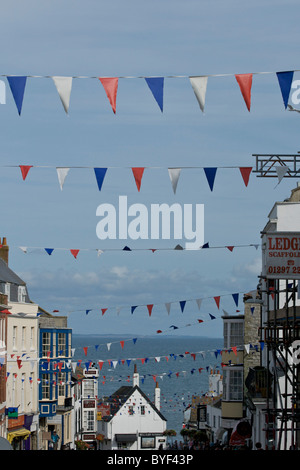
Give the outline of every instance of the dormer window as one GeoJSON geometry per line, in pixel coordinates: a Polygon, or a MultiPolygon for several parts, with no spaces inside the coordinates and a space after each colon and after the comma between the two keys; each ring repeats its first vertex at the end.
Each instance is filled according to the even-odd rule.
{"type": "Polygon", "coordinates": [[[26,298],[26,290],[25,286],[18,286],[18,302],[24,303],[26,298]]]}
{"type": "Polygon", "coordinates": [[[10,301],[10,285],[9,283],[5,283],[4,288],[4,294],[7,295],[7,300],[10,301]]]}

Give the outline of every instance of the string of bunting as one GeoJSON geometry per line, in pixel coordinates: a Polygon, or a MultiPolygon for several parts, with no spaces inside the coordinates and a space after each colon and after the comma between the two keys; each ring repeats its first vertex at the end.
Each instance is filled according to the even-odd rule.
{"type": "MultiPolygon", "coordinates": [[[[39,251],[48,254],[50,257],[54,251],[65,251],[70,252],[73,257],[77,259],[78,255],[83,251],[88,252],[96,252],[98,257],[102,255],[103,253],[113,251],[123,251],[127,252],[140,251],[150,251],[153,253],[157,251],[196,251],[204,249],[228,249],[231,253],[236,248],[255,247],[256,251],[260,245],[258,244],[225,245],[221,246],[210,246],[209,241],[203,245],[196,248],[186,248],[179,244],[174,247],[156,248],[131,248],[126,245],[122,248],[105,248],[101,249],[97,248],[87,248],[73,249],[60,247],[50,248],[39,247],[29,246],[16,246],[25,254],[30,254],[39,251]]],[[[15,246],[11,246],[11,248],[16,248],[15,246]]]]}
{"type": "MultiPolygon", "coordinates": [[[[177,187],[182,170],[191,170],[199,169],[203,170],[205,176],[211,191],[213,191],[217,172],[220,169],[238,169],[242,177],[244,183],[247,188],[252,170],[252,167],[230,166],[210,167],[196,166],[169,167],[168,172],[174,194],[176,194],[177,187]]],[[[4,168],[20,168],[23,181],[26,181],[29,171],[33,168],[56,169],[58,180],[61,191],[63,190],[65,181],[71,169],[92,169],[96,178],[97,188],[101,191],[108,170],[115,169],[121,167],[106,167],[102,168],[86,166],[53,167],[49,166],[33,165],[5,165],[4,168]]],[[[146,170],[161,169],[163,167],[152,167],[148,166],[146,167],[122,167],[126,169],[131,169],[137,189],[140,193],[142,179],[146,170]]]]}
{"type": "Polygon", "coordinates": [[[3,74],[2,77],[6,77],[20,117],[21,115],[25,90],[28,78],[48,78],[52,79],[57,91],[65,112],[68,116],[69,110],[73,79],[96,79],[103,87],[114,114],[116,114],[118,88],[120,79],[130,79],[137,78],[145,80],[146,85],[152,94],[161,112],[164,112],[164,87],[166,78],[173,78],[188,79],[197,101],[202,112],[204,112],[206,97],[208,79],[214,77],[234,77],[249,112],[251,107],[251,99],[253,76],[255,75],[276,74],[283,101],[284,107],[287,108],[288,101],[292,84],[294,73],[300,70],[294,70],[290,71],[268,72],[261,72],[237,74],[222,74],[190,76],[186,75],[160,76],[154,76],[150,77],[140,76],[99,77],[95,76],[44,76],[34,75],[16,76],[3,74]]]}
{"type": "MultiPolygon", "coordinates": [[[[154,307],[160,305],[164,305],[169,316],[172,304],[176,304],[180,306],[181,313],[185,313],[184,312],[187,302],[196,302],[199,311],[200,311],[203,300],[212,299],[219,310],[220,308],[221,299],[226,296],[231,296],[233,300],[236,307],[238,307],[239,297],[240,293],[238,292],[236,293],[219,295],[211,297],[205,297],[194,299],[189,299],[177,301],[171,301],[163,303],[154,304],[154,303],[149,304],[145,304],[121,306],[114,306],[103,308],[101,310],[102,316],[109,310],[115,310],[119,314],[122,309],[126,308],[130,308],[131,314],[135,312],[138,307],[147,307],[147,311],[150,318],[154,307]]],[[[79,309],[69,310],[68,313],[69,314],[77,312],[85,312],[86,315],[95,310],[99,310],[99,308],[90,308],[88,309],[79,309]]],[[[55,309],[52,313],[59,313],[59,309],[55,309]]],[[[211,319],[215,318],[213,315],[209,314],[211,319]]],[[[227,313],[223,310],[224,314],[227,313]]]]}

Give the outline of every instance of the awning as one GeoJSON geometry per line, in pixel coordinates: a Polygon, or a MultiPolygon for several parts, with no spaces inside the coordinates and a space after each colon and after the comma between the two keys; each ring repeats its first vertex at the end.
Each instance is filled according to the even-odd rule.
{"type": "Polygon", "coordinates": [[[134,442],[138,439],[137,438],[136,434],[116,434],[115,437],[117,442],[134,442]]]}
{"type": "Polygon", "coordinates": [[[25,439],[27,439],[31,432],[24,428],[23,428],[9,433],[8,434],[7,438],[10,443],[12,443],[13,439],[17,437],[22,437],[25,439]]]}

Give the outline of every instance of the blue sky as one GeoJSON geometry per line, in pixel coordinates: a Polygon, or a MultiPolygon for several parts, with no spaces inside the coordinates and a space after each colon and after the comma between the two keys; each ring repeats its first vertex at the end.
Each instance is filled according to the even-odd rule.
{"type": "MultiPolygon", "coordinates": [[[[120,195],[126,195],[130,204],[175,203],[205,204],[205,240],[212,246],[260,244],[260,235],[274,202],[287,198],[298,180],[284,179],[277,187],[275,179],[261,179],[252,174],[247,189],[236,167],[254,165],[253,153],[296,153],[299,149],[299,114],[285,111],[276,75],[276,71],[297,70],[299,50],[298,1],[258,1],[247,2],[229,1],[86,1],[66,1],[60,2],[15,1],[2,3],[0,24],[2,80],[6,81],[5,75],[111,77],[133,77],[119,79],[116,115],[112,111],[98,78],[74,79],[68,117],[64,111],[51,78],[28,78],[20,118],[8,86],[6,104],[0,105],[1,133],[1,237],[6,236],[10,247],[10,265],[27,283],[31,298],[50,312],[56,309],[69,316],[69,324],[75,333],[155,334],[158,329],[176,334],[222,335],[222,308],[231,313],[237,311],[230,294],[248,292],[256,287],[260,268],[260,250],[253,247],[235,248],[233,252],[219,248],[189,252],[169,250],[122,252],[124,244],[137,248],[153,248],[153,241],[100,241],[96,236],[96,208],[103,203],[117,204],[120,195]],[[201,112],[187,76],[229,74],[208,79],[205,114],[201,112]],[[253,76],[251,113],[247,109],[233,74],[271,72],[253,76]],[[160,111],[143,77],[164,76],[164,113],[160,111]],[[182,170],[176,194],[172,190],[167,168],[176,167],[198,167],[182,170]],[[110,167],[100,193],[97,186],[92,167],[110,167]],[[202,167],[218,167],[214,188],[211,193],[203,172],[202,167]],[[140,193],[136,188],[130,167],[146,167],[140,193]],[[55,166],[71,167],[62,192],[59,187],[55,166]],[[155,304],[150,318],[145,307],[137,308],[132,315],[129,306],[155,304]],[[33,165],[24,182],[17,166],[33,165]],[[58,248],[81,249],[76,261],[68,251],[58,248]],[[219,311],[212,299],[222,295],[219,311]],[[177,303],[188,299],[183,314],[177,303]],[[41,248],[22,253],[20,246],[41,248]],[[51,256],[46,254],[42,247],[55,248],[51,256]],[[111,249],[97,258],[96,249],[111,249]],[[193,300],[203,298],[200,312],[193,300]],[[167,302],[172,303],[170,316],[164,308],[167,302]],[[169,328],[173,323],[180,328],[174,332],[169,328]],[[218,318],[210,321],[209,312],[218,318]],[[101,308],[109,308],[104,316],[101,308]]],[[[174,247],[178,242],[158,240],[154,248],[174,247]]]]}

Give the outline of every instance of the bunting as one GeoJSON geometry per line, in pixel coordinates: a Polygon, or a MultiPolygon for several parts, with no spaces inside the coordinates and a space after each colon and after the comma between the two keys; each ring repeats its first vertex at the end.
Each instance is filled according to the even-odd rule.
{"type": "Polygon", "coordinates": [[[71,91],[72,87],[72,77],[54,76],[52,78],[55,85],[61,101],[66,114],[68,114],[69,108],[71,91]]]}
{"type": "Polygon", "coordinates": [[[290,91],[294,73],[300,71],[296,69],[288,71],[265,72],[245,73],[219,74],[180,75],[151,77],[140,76],[136,77],[130,76],[111,77],[79,76],[70,77],[64,76],[40,76],[36,75],[22,76],[14,76],[7,74],[2,74],[2,76],[7,78],[19,115],[21,115],[22,108],[26,84],[28,78],[51,78],[55,86],[66,114],[68,116],[73,79],[96,79],[101,82],[114,114],[116,114],[116,104],[119,80],[122,79],[143,79],[146,83],[156,101],[161,112],[164,112],[164,92],[165,78],[174,79],[179,78],[188,80],[199,106],[200,110],[204,113],[206,95],[208,80],[211,77],[219,77],[230,76],[234,77],[239,86],[240,90],[245,102],[248,112],[251,108],[251,93],[253,76],[256,75],[276,74],[285,109],[287,108],[290,91]]]}

